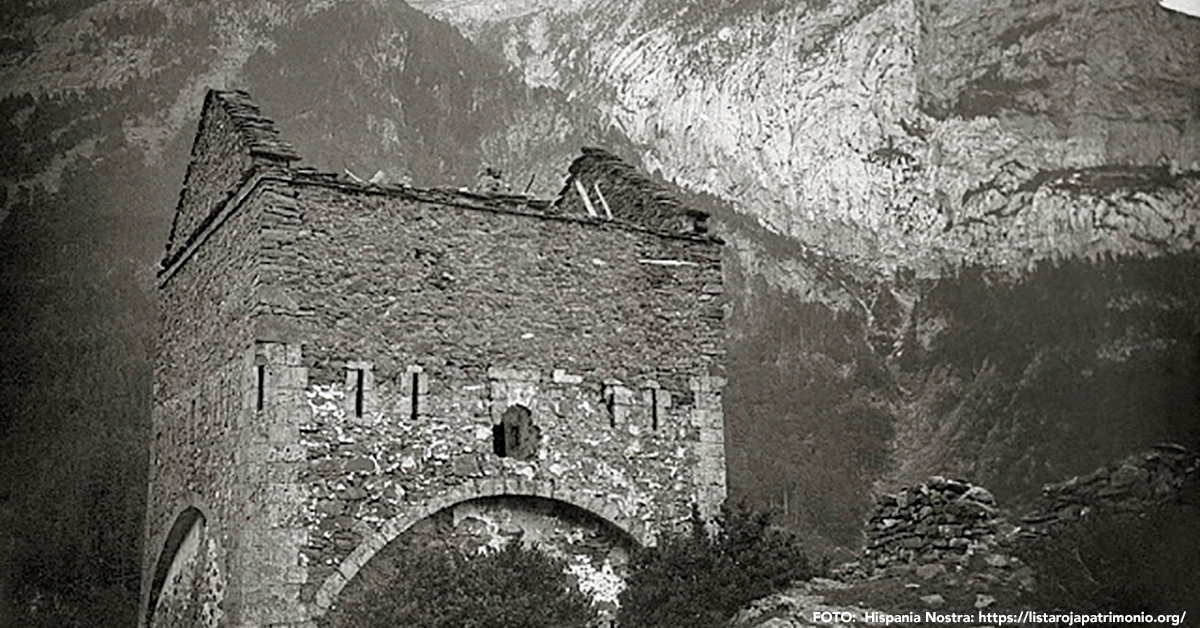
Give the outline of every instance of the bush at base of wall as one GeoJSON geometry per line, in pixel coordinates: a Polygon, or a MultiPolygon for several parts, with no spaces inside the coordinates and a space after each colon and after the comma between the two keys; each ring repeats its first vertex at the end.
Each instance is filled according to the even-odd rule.
{"type": "Polygon", "coordinates": [[[500,550],[482,554],[468,554],[452,546],[429,545],[409,548],[385,575],[382,588],[370,587],[380,594],[346,599],[327,616],[324,626],[354,626],[358,628],[393,628],[398,625],[416,628],[439,628],[445,626],[487,626],[491,628],[585,628],[594,622],[596,613],[588,598],[569,582],[562,563],[540,551],[513,541],[500,550]]]}
{"type": "Polygon", "coordinates": [[[618,624],[623,628],[656,628],[662,626],[687,626],[691,628],[723,627],[737,610],[751,601],[781,590],[796,580],[805,580],[817,575],[817,570],[803,553],[795,537],[784,530],[770,525],[770,515],[740,509],[726,509],[708,528],[714,530],[710,535],[697,514],[693,514],[692,529],[686,533],[662,539],[657,547],[647,548],[634,555],[627,587],[620,597],[618,624]]]}

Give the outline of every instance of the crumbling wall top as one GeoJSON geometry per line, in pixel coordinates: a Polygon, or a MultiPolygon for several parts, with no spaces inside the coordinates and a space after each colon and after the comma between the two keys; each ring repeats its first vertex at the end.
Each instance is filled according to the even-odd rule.
{"type": "Polygon", "coordinates": [[[575,215],[590,215],[603,219],[624,221],[659,231],[700,234],[707,233],[708,212],[684,206],[670,191],[612,153],[600,148],[584,147],[581,155],[569,166],[567,179],[552,209],[559,213],[575,215]]]}
{"type": "Polygon", "coordinates": [[[261,111],[247,92],[241,90],[227,91],[210,90],[206,96],[205,109],[215,104],[220,106],[229,116],[237,133],[251,155],[286,162],[295,161],[301,159],[290,143],[280,138],[272,120],[262,115],[261,111]]]}
{"type": "Polygon", "coordinates": [[[300,158],[289,143],[281,139],[271,120],[262,115],[258,107],[245,91],[223,91],[209,90],[206,95],[198,129],[167,244],[163,267],[168,267],[207,226],[225,203],[255,172],[264,168],[285,167],[300,158]]]}

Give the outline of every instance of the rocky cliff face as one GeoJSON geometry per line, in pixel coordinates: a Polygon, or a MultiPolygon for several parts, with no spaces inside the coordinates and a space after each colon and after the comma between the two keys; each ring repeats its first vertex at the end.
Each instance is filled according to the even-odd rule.
{"type": "Polygon", "coordinates": [[[1197,375],[1196,230],[1200,212],[1200,21],[1141,2],[1020,2],[981,4],[932,1],[725,2],[702,8],[668,0],[548,3],[426,2],[418,5],[460,26],[475,42],[521,71],[528,84],[555,87],[594,107],[641,148],[644,167],[726,204],[717,229],[731,244],[730,468],[732,489],[785,510],[790,523],[834,545],[855,546],[868,503],[861,496],[945,471],[985,484],[1009,503],[1033,496],[1040,484],[1086,470],[1160,438],[1193,442],[1197,375]]]}
{"type": "MultiPolygon", "coordinates": [[[[1127,236],[1133,233],[1180,251],[1194,243],[1193,216],[1168,211],[1161,224],[1132,226],[1134,219],[1057,198],[1010,197],[1058,181],[1102,179],[1097,192],[1200,170],[1200,55],[1200,21],[1136,0],[1100,4],[1089,0],[976,4],[915,0],[833,0],[822,2],[724,2],[702,8],[670,0],[546,3],[442,2],[428,0],[417,5],[457,24],[484,48],[522,70],[527,84],[555,87],[599,108],[607,121],[647,148],[645,165],[682,184],[728,200],[775,231],[840,254],[866,258],[887,268],[929,261],[1013,263],[1096,249],[1086,241],[1098,231],[1123,236],[1098,248],[1123,252],[1155,249],[1127,236]]],[[[1189,185],[1169,206],[1196,202],[1195,185],[1189,185]]],[[[1164,213],[1135,203],[1134,215],[1164,213]]]]}

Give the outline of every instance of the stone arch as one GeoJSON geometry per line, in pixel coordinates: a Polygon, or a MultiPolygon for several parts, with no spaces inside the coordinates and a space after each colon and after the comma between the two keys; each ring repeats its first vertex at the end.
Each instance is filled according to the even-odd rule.
{"type": "Polygon", "coordinates": [[[179,510],[163,541],[155,564],[144,611],[144,626],[150,626],[164,585],[177,555],[188,536],[197,525],[202,526],[206,525],[208,518],[200,508],[193,504],[189,504],[179,510]]]}
{"type": "Polygon", "coordinates": [[[147,541],[148,548],[159,548],[152,564],[144,568],[147,580],[143,580],[137,626],[151,627],[163,601],[164,588],[169,582],[171,571],[182,547],[199,523],[197,583],[203,582],[207,587],[199,598],[199,625],[216,626],[222,619],[226,584],[222,564],[224,550],[213,532],[213,527],[219,524],[218,513],[201,494],[186,490],[172,500],[172,507],[166,512],[175,514],[169,527],[157,529],[147,541]]]}
{"type": "Polygon", "coordinates": [[[316,594],[314,616],[319,617],[327,613],[343,589],[373,557],[396,538],[419,522],[447,508],[463,502],[481,498],[503,496],[520,496],[537,497],[562,502],[583,510],[612,525],[631,539],[638,546],[652,545],[654,540],[647,525],[633,518],[616,502],[608,500],[600,494],[583,490],[555,487],[552,481],[529,480],[521,476],[506,476],[486,478],[454,486],[445,493],[388,520],[374,533],[359,544],[322,583],[316,594]]]}

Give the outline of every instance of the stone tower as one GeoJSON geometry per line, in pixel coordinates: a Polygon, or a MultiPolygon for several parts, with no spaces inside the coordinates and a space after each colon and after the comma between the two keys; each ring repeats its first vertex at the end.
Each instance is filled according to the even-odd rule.
{"type": "Polygon", "coordinates": [[[712,513],[726,496],[722,402],[724,343],[720,241],[704,232],[705,214],[683,207],[638,172],[603,151],[589,150],[573,165],[559,200],[358,183],[294,166],[298,157],[244,92],[208,92],[159,278],[160,330],[154,383],[153,434],[143,565],[142,624],[148,626],[314,626],[398,538],[438,534],[477,548],[521,537],[565,558],[585,591],[610,604],[620,587],[624,552],[687,518],[693,505],[712,513]]]}

